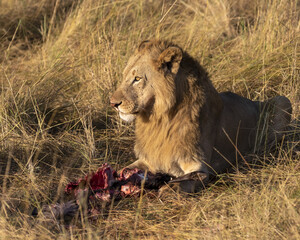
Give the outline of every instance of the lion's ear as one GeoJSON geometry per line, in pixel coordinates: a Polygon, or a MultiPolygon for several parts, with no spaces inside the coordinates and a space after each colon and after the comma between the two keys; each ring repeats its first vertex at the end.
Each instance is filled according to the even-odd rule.
{"type": "Polygon", "coordinates": [[[178,72],[182,58],[182,51],[179,47],[171,46],[173,47],[169,47],[161,53],[158,59],[158,63],[160,68],[165,69],[168,71],[173,72],[171,73],[175,74],[178,72]]]}
{"type": "Polygon", "coordinates": [[[139,52],[146,47],[146,45],[150,43],[150,40],[145,40],[141,42],[138,48],[138,50],[139,52]]]}

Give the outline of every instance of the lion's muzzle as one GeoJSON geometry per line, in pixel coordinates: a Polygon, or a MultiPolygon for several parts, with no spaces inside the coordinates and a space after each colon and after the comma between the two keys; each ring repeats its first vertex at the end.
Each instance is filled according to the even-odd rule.
{"type": "Polygon", "coordinates": [[[127,122],[132,122],[135,118],[136,117],[134,111],[135,106],[133,102],[127,100],[120,91],[116,91],[110,99],[110,104],[119,114],[120,118],[127,122]]]}

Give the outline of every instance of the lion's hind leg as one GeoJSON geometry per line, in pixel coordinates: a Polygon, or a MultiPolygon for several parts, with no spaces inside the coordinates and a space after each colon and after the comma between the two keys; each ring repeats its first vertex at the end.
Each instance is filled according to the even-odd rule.
{"type": "Polygon", "coordinates": [[[257,136],[257,145],[264,145],[269,149],[281,140],[284,134],[284,132],[291,120],[292,107],[289,99],[283,96],[277,96],[270,99],[260,104],[260,112],[261,112],[257,130],[258,131],[257,136]]]}

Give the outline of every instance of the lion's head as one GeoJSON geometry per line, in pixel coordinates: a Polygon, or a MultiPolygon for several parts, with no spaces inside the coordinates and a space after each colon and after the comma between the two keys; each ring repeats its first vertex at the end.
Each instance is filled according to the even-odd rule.
{"type": "Polygon", "coordinates": [[[120,86],[111,97],[111,105],[118,111],[121,118],[126,121],[129,122],[133,121],[138,115],[143,116],[147,116],[159,109],[159,112],[163,112],[168,109],[169,109],[175,104],[176,98],[174,94],[175,88],[175,77],[179,69],[182,56],[182,49],[171,43],[152,40],[153,41],[145,41],[140,44],[135,53],[129,60],[123,72],[123,81],[120,86]]]}

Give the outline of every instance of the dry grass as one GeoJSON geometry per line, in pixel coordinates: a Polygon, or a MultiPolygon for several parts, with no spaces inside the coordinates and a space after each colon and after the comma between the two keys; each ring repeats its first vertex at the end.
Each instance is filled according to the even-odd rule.
{"type": "Polygon", "coordinates": [[[0,5],[0,80],[1,84],[0,99],[0,140],[1,200],[0,239],[42,239],[67,238],[92,239],[97,238],[122,239],[126,238],[171,239],[300,239],[300,136],[299,119],[300,112],[299,45],[299,0],[257,0],[253,1],[219,0],[207,0],[145,1],[139,0],[101,1],[85,0],[79,1],[39,0],[1,0],[0,5]],[[108,213],[93,223],[79,219],[69,231],[56,224],[45,224],[30,217],[33,207],[40,208],[42,204],[56,202],[61,199],[64,185],[71,179],[95,169],[104,162],[108,162],[118,169],[134,158],[132,153],[133,137],[133,126],[123,125],[108,105],[108,97],[120,80],[123,67],[139,41],[154,37],[163,38],[175,41],[199,60],[211,75],[214,84],[219,91],[230,90],[258,101],[279,94],[287,96],[293,104],[293,124],[284,141],[272,155],[247,156],[263,163],[261,167],[231,175],[227,174],[206,190],[194,196],[171,194],[163,199],[144,196],[140,201],[126,199],[107,208],[108,213]]]}

